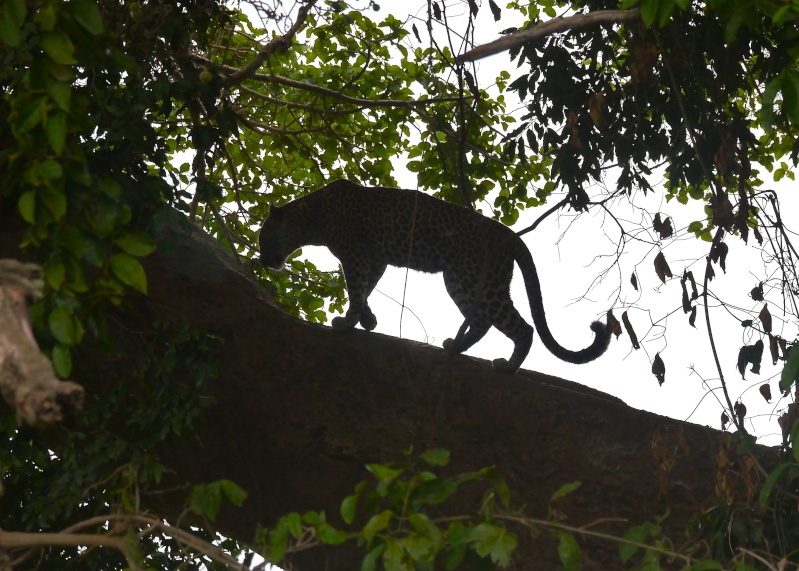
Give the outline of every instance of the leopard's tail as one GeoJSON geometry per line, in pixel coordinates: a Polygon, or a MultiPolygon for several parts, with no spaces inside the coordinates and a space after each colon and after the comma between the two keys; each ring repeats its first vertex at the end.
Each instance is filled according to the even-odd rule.
{"type": "Polygon", "coordinates": [[[533,321],[543,344],[553,355],[566,362],[577,364],[587,363],[599,357],[607,350],[611,338],[611,334],[606,325],[599,321],[592,322],[590,328],[595,334],[593,342],[586,348],[576,351],[567,349],[558,343],[553,337],[548,325],[544,309],[540,283],[536,267],[531,254],[521,238],[516,237],[516,260],[521,270],[528,294],[533,321]]]}

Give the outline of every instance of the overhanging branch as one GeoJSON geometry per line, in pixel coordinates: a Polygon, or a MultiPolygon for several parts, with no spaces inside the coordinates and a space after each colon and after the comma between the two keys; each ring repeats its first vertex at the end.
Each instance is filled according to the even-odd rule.
{"type": "Polygon", "coordinates": [[[296,20],[292,26],[287,30],[285,34],[270,41],[262,48],[250,64],[230,75],[226,80],[226,84],[229,86],[235,85],[243,81],[255,73],[272,54],[277,50],[286,51],[291,44],[293,38],[299,29],[305,23],[309,11],[315,4],[317,0],[309,0],[306,4],[302,5],[298,11],[296,20]]]}
{"type": "Polygon", "coordinates": [[[578,14],[573,16],[556,18],[542,23],[532,28],[520,31],[475,48],[457,57],[455,62],[475,61],[510,49],[525,43],[536,40],[545,36],[570,29],[575,29],[599,24],[618,23],[633,21],[640,17],[640,9],[614,10],[597,11],[586,14],[578,14]]]}

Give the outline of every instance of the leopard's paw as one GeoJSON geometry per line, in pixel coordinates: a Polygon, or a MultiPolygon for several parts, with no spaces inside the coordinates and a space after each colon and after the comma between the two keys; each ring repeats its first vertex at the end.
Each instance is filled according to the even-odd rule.
{"type": "Polygon", "coordinates": [[[339,316],[334,318],[331,322],[332,328],[343,331],[353,329],[357,323],[357,319],[353,319],[348,315],[344,316],[339,316]]]}
{"type": "Polygon", "coordinates": [[[360,324],[365,330],[370,331],[374,330],[377,324],[377,320],[374,314],[370,311],[362,313],[360,320],[360,324]]]}
{"type": "Polygon", "coordinates": [[[516,372],[519,367],[513,365],[507,360],[503,358],[497,358],[492,361],[492,366],[495,371],[500,372],[512,374],[516,372]]]}

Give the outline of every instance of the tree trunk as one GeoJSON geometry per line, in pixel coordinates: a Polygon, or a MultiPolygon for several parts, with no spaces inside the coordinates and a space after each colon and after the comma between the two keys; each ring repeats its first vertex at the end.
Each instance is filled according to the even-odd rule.
{"type": "MultiPolygon", "coordinates": [[[[583,525],[602,519],[614,519],[596,529],[617,533],[671,510],[664,527],[678,540],[689,515],[714,501],[714,449],[719,447],[719,432],[630,408],[615,398],[567,381],[526,370],[512,376],[495,373],[486,362],[447,353],[443,349],[358,330],[344,333],[288,317],[269,300],[266,291],[213,240],[198,229],[187,235],[173,228],[160,237],[161,249],[145,260],[150,292],[147,297],[130,294],[136,310],[122,315],[132,331],[150,324],[154,318],[179,320],[224,339],[217,356],[219,375],[211,384],[216,402],[205,410],[193,436],[163,452],[165,463],[177,472],[178,480],[202,483],[226,477],[242,486],[249,495],[242,509],[224,509],[217,522],[221,532],[249,542],[257,524],[270,525],[288,511],[322,510],[337,524],[340,502],[360,480],[369,478],[365,463],[397,460],[412,446],[417,452],[440,447],[450,449],[453,474],[493,465],[507,478],[513,503],[531,516],[546,517],[549,498],[563,484],[579,480],[583,486],[556,504],[570,525],[583,525]]],[[[555,569],[560,566],[552,536],[545,531],[534,538],[521,532],[513,569],[555,569]]],[[[352,569],[357,554],[345,547],[331,550],[309,550],[292,561],[301,570],[352,569]]],[[[77,362],[75,376],[88,393],[114,381],[114,363],[77,362]]],[[[617,544],[584,542],[585,569],[606,569],[619,566],[617,544]]],[[[13,255],[20,234],[8,224],[0,224],[0,253],[13,255]]],[[[456,495],[452,510],[472,512],[480,505],[456,495]]]]}

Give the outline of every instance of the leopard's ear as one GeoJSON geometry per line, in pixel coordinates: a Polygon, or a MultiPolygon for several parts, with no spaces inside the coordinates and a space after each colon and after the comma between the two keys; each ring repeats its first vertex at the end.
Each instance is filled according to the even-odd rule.
{"type": "Polygon", "coordinates": [[[284,217],[283,208],[275,204],[269,204],[269,218],[271,218],[275,221],[281,221],[284,217]]]}

